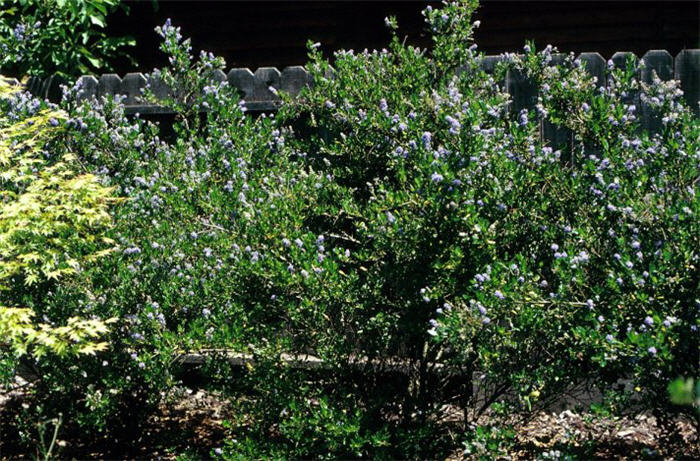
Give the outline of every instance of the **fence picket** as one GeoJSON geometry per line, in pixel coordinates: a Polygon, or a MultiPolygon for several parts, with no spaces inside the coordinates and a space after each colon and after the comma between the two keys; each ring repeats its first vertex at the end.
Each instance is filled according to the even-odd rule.
{"type": "Polygon", "coordinates": [[[291,66],[283,69],[280,80],[280,89],[293,96],[298,95],[302,88],[310,84],[312,82],[309,74],[303,66],[291,66]]]}
{"type": "MultiPolygon", "coordinates": [[[[571,131],[566,128],[556,126],[547,120],[540,117],[540,135],[547,144],[555,150],[565,148],[565,152],[571,152],[571,149],[566,148],[571,146],[571,131]]],[[[565,61],[566,55],[561,53],[552,54],[552,60],[550,63],[551,66],[555,66],[561,64],[565,61]]],[[[573,158],[564,158],[568,162],[573,162],[573,158]]]]}
{"type": "MultiPolygon", "coordinates": [[[[279,97],[270,88],[284,91],[293,96],[298,94],[304,86],[314,84],[309,73],[303,66],[289,66],[280,71],[274,67],[262,67],[253,72],[247,68],[234,68],[225,73],[219,69],[213,72],[211,81],[218,82],[225,81],[238,90],[250,110],[275,110],[279,103],[279,97]]],[[[156,104],[144,105],[141,99],[141,89],[148,85],[156,98],[162,99],[174,93],[166,86],[157,73],[146,76],[140,73],[129,73],[122,78],[116,74],[104,74],[98,77],[84,76],[79,79],[82,85],[78,95],[79,99],[120,94],[127,96],[124,101],[127,113],[139,111],[146,113],[158,113],[164,110],[156,104]]],[[[674,78],[680,81],[686,102],[700,115],[700,49],[681,51],[675,59],[666,50],[651,50],[643,56],[644,67],[639,75],[642,82],[650,82],[654,71],[663,80],[674,78]]],[[[509,70],[504,81],[496,83],[504,86],[511,95],[513,102],[511,111],[516,113],[523,109],[531,110],[535,108],[537,96],[535,85],[514,70],[509,70]]],[[[26,89],[34,95],[56,101],[61,97],[60,84],[64,83],[63,79],[53,76],[43,80],[35,77],[29,78],[25,85],[26,89]]],[[[578,57],[584,64],[587,71],[596,78],[598,87],[607,86],[607,63],[599,53],[582,53],[578,57]]],[[[652,117],[648,107],[640,104],[639,93],[628,95],[626,102],[637,106],[643,127],[655,132],[661,127],[652,117]]],[[[545,121],[540,126],[542,136],[554,147],[569,141],[568,134],[545,121]]],[[[484,56],[479,66],[488,74],[492,74],[497,64],[506,58],[500,56],[484,56]]],[[[639,61],[632,52],[616,52],[611,59],[613,67],[623,68],[629,58],[639,61]]],[[[563,57],[555,55],[552,64],[560,63],[563,57]]]]}
{"type": "Polygon", "coordinates": [[[99,78],[98,85],[98,97],[103,98],[103,97],[112,96],[120,94],[122,81],[120,77],[116,74],[104,74],[99,78]]]}
{"type": "Polygon", "coordinates": [[[80,101],[97,98],[98,94],[98,88],[99,82],[94,76],[90,75],[84,75],[79,78],[77,82],[78,90],[76,97],[77,100],[80,101]]]}
{"type": "Polygon", "coordinates": [[[170,87],[165,83],[159,73],[155,72],[147,75],[147,84],[151,92],[155,98],[160,99],[166,99],[172,95],[172,91],[170,87]]]}
{"type": "MultiPolygon", "coordinates": [[[[658,76],[663,81],[667,81],[673,78],[673,57],[665,50],[649,50],[642,58],[644,66],[641,70],[640,81],[646,84],[652,83],[654,75],[658,76]]],[[[648,130],[652,133],[657,133],[662,129],[662,124],[659,118],[654,116],[648,104],[641,102],[641,118],[642,129],[648,130]]]]}
{"type": "Polygon", "coordinates": [[[684,96],[689,106],[694,110],[696,114],[700,114],[700,49],[694,49],[692,50],[683,50],[677,56],[675,60],[675,67],[674,78],[680,81],[684,96]]]}
{"type": "Polygon", "coordinates": [[[578,59],[581,60],[589,74],[596,78],[596,83],[598,88],[605,87],[607,86],[606,73],[606,61],[598,52],[587,52],[579,54],[578,59]]]}
{"type": "Polygon", "coordinates": [[[147,81],[145,77],[142,73],[127,73],[121,83],[120,89],[120,93],[126,96],[123,104],[130,105],[134,105],[142,103],[141,90],[146,87],[147,81]]]}
{"type": "Polygon", "coordinates": [[[240,92],[243,99],[248,101],[252,100],[255,82],[255,75],[247,68],[235,68],[230,70],[227,76],[229,84],[240,92]]]}
{"type": "Polygon", "coordinates": [[[258,101],[275,101],[279,99],[275,92],[271,91],[270,87],[277,89],[280,87],[281,77],[280,71],[274,67],[262,67],[257,69],[254,75],[253,100],[258,101]]]}

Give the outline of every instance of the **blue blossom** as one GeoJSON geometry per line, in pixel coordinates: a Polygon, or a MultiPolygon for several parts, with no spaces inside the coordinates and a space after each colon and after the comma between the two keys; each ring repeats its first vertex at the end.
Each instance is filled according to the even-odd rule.
{"type": "Polygon", "coordinates": [[[436,172],[435,172],[431,175],[431,179],[432,181],[437,183],[443,181],[444,177],[440,174],[436,172]]]}
{"type": "Polygon", "coordinates": [[[139,248],[135,246],[134,247],[130,247],[126,248],[123,252],[123,254],[128,255],[136,254],[140,254],[141,252],[140,248],[139,248]]]}
{"type": "Polygon", "coordinates": [[[528,114],[526,109],[524,109],[519,113],[520,120],[519,122],[520,126],[524,126],[528,124],[528,114]]]}
{"type": "Polygon", "coordinates": [[[646,318],[645,316],[644,323],[648,326],[653,326],[654,322],[653,318],[649,316],[647,316],[646,318]]]}
{"type": "Polygon", "coordinates": [[[451,134],[457,134],[460,128],[461,128],[461,124],[458,120],[453,117],[449,115],[445,117],[445,119],[450,126],[449,130],[451,134]]]}
{"type": "Polygon", "coordinates": [[[655,356],[657,353],[657,349],[653,346],[652,346],[647,349],[650,355],[655,356]]]}

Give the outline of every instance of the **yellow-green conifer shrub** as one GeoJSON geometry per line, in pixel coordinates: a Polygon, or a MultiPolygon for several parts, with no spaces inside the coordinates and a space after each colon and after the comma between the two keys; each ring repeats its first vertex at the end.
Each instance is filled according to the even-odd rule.
{"type": "MultiPolygon", "coordinates": [[[[110,252],[113,243],[105,234],[112,223],[108,208],[116,200],[112,195],[113,189],[102,185],[95,175],[82,173],[76,157],[64,148],[52,152],[67,117],[63,111],[46,108],[29,117],[18,117],[0,110],[0,338],[0,349],[10,350],[17,357],[31,352],[36,358],[52,352],[59,355],[78,354],[92,354],[107,347],[107,343],[94,341],[108,331],[107,322],[70,317],[65,326],[57,327],[35,323],[33,310],[12,304],[17,291],[38,286],[47,281],[62,279],[77,273],[87,264],[110,252]]],[[[20,90],[0,77],[0,100],[7,102],[20,90]]]]}

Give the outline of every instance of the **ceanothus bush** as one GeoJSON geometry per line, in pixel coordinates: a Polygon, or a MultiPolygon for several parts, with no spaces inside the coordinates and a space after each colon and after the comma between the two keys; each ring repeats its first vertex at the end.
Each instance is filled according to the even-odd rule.
{"type": "MultiPolygon", "coordinates": [[[[211,386],[228,394],[237,414],[228,424],[232,438],[211,455],[229,457],[447,457],[463,437],[492,438],[492,430],[471,430],[483,414],[527,412],[552,402],[573,385],[598,386],[614,411],[624,411],[628,400],[666,410],[666,385],[679,376],[698,376],[698,294],[698,118],[683,102],[677,82],[640,83],[634,63],[621,70],[611,65],[603,89],[571,55],[554,67],[552,46],[539,52],[527,44],[522,55],[506,55],[492,75],[479,67],[483,56],[472,41],[474,0],[423,11],[435,43],[428,51],[406,45],[395,36],[385,51],[337,51],[332,67],[315,44],[308,47],[313,84],[293,100],[285,95],[279,113],[251,116],[227,82],[218,82],[212,73],[224,63],[206,52],[193,59],[190,44],[169,21],[159,30],[172,67],[155,71],[172,94],[162,103],[174,111],[172,133],[138,116],[126,117],[119,99],[75,103],[78,88],[66,89],[66,145],[123,200],[112,209],[114,251],[80,274],[91,294],[63,285],[45,300],[45,311],[120,318],[110,337],[111,349],[95,361],[43,366],[45,385],[38,397],[47,413],[63,410],[76,425],[112,436],[139,421],[131,412],[137,403],[147,413],[176,381],[179,353],[209,349],[247,354],[254,358],[242,372],[214,354],[204,369],[211,386]],[[520,72],[539,89],[536,108],[516,111],[503,83],[507,70],[520,72]],[[569,142],[556,144],[539,135],[544,121],[570,133],[569,142]],[[648,106],[660,123],[657,132],[640,129],[641,104],[648,106]],[[317,367],[291,365],[310,354],[323,363],[317,367]],[[460,425],[442,423],[459,413],[460,425]]],[[[31,101],[18,100],[24,112],[33,110],[31,101]]]]}

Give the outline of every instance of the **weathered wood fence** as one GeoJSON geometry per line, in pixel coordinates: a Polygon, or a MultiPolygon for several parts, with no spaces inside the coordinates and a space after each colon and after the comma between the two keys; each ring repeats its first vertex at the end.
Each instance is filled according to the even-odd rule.
{"type": "MultiPolygon", "coordinates": [[[[290,66],[281,71],[274,67],[262,67],[253,72],[247,68],[233,68],[226,73],[220,70],[215,71],[213,81],[226,81],[240,92],[248,110],[255,112],[277,110],[280,101],[276,91],[282,91],[294,96],[306,85],[311,83],[310,75],[303,66],[290,66]]],[[[663,80],[679,79],[686,102],[700,115],[700,49],[682,50],[675,58],[665,50],[650,50],[641,59],[645,65],[639,76],[642,81],[650,84],[654,72],[663,80]]],[[[139,73],[130,73],[121,77],[116,74],[104,74],[98,77],[90,75],[79,77],[80,98],[99,98],[110,95],[123,95],[127,114],[168,114],[170,110],[156,104],[144,103],[141,92],[152,77],[139,73]]],[[[510,71],[506,78],[505,87],[513,99],[513,110],[518,111],[524,108],[533,108],[537,99],[536,87],[515,71],[510,71]]],[[[26,88],[34,95],[55,101],[61,98],[61,86],[65,81],[57,77],[50,77],[46,79],[29,78],[26,88]]],[[[607,85],[607,61],[599,53],[582,53],[577,57],[585,64],[588,71],[597,78],[600,86],[607,85]]],[[[622,67],[630,57],[639,60],[632,52],[617,52],[612,57],[613,66],[622,67]]],[[[502,60],[503,56],[486,56],[482,62],[482,68],[488,72],[493,71],[496,63],[502,60]]],[[[165,97],[170,89],[154,79],[151,86],[156,97],[165,97]]],[[[653,129],[653,122],[642,106],[642,123],[653,129]]],[[[561,63],[565,59],[565,54],[555,54],[551,64],[561,63]]]]}

